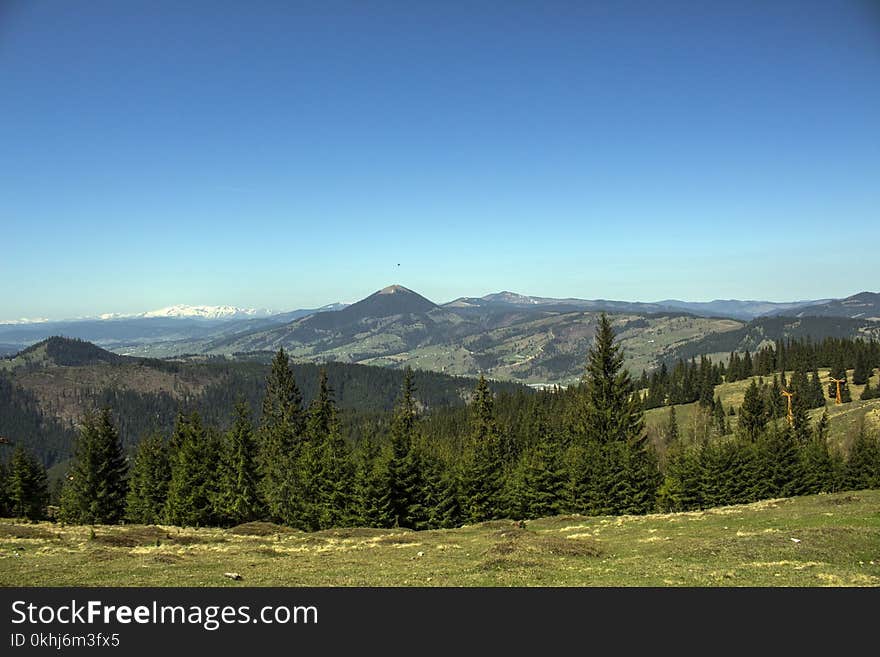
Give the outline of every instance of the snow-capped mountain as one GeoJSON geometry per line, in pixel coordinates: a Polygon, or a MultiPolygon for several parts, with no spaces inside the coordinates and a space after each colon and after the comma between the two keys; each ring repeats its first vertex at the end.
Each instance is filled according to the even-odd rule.
{"type": "Polygon", "coordinates": [[[19,319],[0,320],[0,324],[11,325],[19,325],[30,324],[45,323],[51,321],[45,318],[17,318],[19,319]]]}
{"type": "Polygon", "coordinates": [[[170,318],[181,319],[199,319],[222,320],[260,318],[274,316],[278,312],[268,309],[243,308],[227,305],[212,306],[206,305],[194,305],[179,304],[140,313],[104,313],[94,317],[84,317],[79,319],[91,319],[106,320],[170,318]]]}
{"type": "Polygon", "coordinates": [[[265,317],[272,316],[276,312],[268,309],[242,308],[227,305],[215,306],[200,305],[196,306],[180,304],[146,312],[136,316],[147,318],[190,318],[213,319],[239,319],[265,317]]]}

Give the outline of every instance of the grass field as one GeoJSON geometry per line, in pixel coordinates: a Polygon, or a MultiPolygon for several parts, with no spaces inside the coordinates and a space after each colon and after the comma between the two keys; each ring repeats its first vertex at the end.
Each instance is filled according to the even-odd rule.
{"type": "Polygon", "coordinates": [[[305,533],[265,523],[254,523],[227,530],[145,526],[64,527],[49,523],[27,524],[0,520],[0,586],[528,586],[880,586],[880,489],[766,501],[705,511],[660,515],[609,517],[562,516],[530,521],[521,526],[508,519],[448,530],[420,532],[358,528],[305,533]],[[240,573],[241,580],[226,578],[224,572],[240,573]]]}

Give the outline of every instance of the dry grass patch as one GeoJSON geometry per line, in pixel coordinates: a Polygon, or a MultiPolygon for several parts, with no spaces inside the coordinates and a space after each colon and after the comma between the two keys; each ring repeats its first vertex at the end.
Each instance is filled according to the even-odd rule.
{"type": "Polygon", "coordinates": [[[515,554],[540,554],[556,556],[589,557],[596,557],[602,554],[601,548],[592,537],[575,538],[538,534],[534,532],[519,528],[510,530],[495,532],[494,537],[497,541],[486,551],[486,555],[498,555],[505,556],[515,554]]]}
{"type": "Polygon", "coordinates": [[[281,525],[269,522],[254,521],[238,525],[227,530],[227,532],[234,535],[263,537],[277,534],[286,534],[297,533],[297,530],[281,525]]]}
{"type": "Polygon", "coordinates": [[[21,524],[5,524],[0,524],[0,538],[37,539],[51,539],[56,537],[55,534],[49,531],[44,526],[36,526],[21,524]]]}

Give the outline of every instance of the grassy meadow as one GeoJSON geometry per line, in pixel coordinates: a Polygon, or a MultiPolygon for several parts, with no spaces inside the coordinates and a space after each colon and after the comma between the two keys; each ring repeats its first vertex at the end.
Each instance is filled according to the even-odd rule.
{"type": "Polygon", "coordinates": [[[590,586],[880,586],[880,489],[764,501],[697,512],[615,517],[560,516],[517,523],[506,519],[448,530],[424,531],[353,528],[306,533],[266,523],[252,523],[229,529],[146,526],[63,526],[46,522],[32,524],[8,520],[0,520],[0,586],[590,586]],[[240,573],[240,581],[223,576],[226,572],[240,573]]]}

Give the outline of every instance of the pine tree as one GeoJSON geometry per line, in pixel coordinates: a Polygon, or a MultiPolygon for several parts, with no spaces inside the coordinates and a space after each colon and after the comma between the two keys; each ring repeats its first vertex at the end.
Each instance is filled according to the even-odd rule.
{"type": "Polygon", "coordinates": [[[753,442],[757,441],[758,438],[765,428],[767,423],[767,413],[761,392],[754,380],[752,380],[744,395],[744,400],[739,412],[739,428],[744,436],[753,442]]]}
{"type": "Polygon", "coordinates": [[[421,458],[415,445],[418,441],[418,416],[411,370],[407,367],[400,398],[395,409],[392,421],[390,453],[385,468],[387,497],[394,526],[413,528],[426,521],[427,514],[423,504],[422,492],[424,484],[421,458]]]}
{"type": "Polygon", "coordinates": [[[687,511],[701,508],[702,504],[701,489],[702,478],[700,465],[697,452],[694,448],[688,448],[678,443],[674,443],[667,454],[667,462],[665,475],[663,483],[658,493],[658,503],[661,509],[666,512],[687,511]]]}
{"type": "Polygon", "coordinates": [[[266,504],[269,518],[276,522],[282,522],[298,527],[302,527],[302,498],[301,483],[298,479],[304,424],[302,408],[302,397],[291,370],[288,357],[281,347],[272,362],[262,406],[262,416],[258,439],[258,461],[260,477],[260,495],[266,504]]]}
{"type": "Polygon", "coordinates": [[[45,467],[29,452],[19,445],[14,451],[9,466],[7,492],[11,514],[16,517],[32,520],[38,520],[44,517],[45,508],[48,501],[48,491],[45,467]]]}
{"type": "MultiPolygon", "coordinates": [[[[864,385],[868,380],[871,374],[871,368],[870,368],[867,355],[864,349],[858,348],[856,352],[854,369],[852,377],[853,384],[858,385],[864,385]]],[[[862,343],[856,342],[857,346],[862,343]]]]}
{"type": "Polygon", "coordinates": [[[566,474],[561,464],[559,445],[543,412],[539,409],[536,423],[537,439],[533,447],[522,455],[512,478],[515,483],[511,486],[510,509],[514,517],[523,518],[535,518],[553,515],[560,512],[562,503],[562,491],[566,474]]]}
{"type": "Polygon", "coordinates": [[[805,401],[801,394],[796,394],[792,399],[792,435],[797,444],[801,446],[806,445],[810,440],[813,434],[810,424],[810,420],[805,401]]]}
{"type": "Polygon", "coordinates": [[[763,494],[772,497],[781,497],[793,495],[800,488],[798,454],[792,430],[786,425],[783,429],[771,424],[759,443],[759,449],[758,453],[760,477],[764,486],[763,494]]]}
{"type": "Polygon", "coordinates": [[[120,439],[111,417],[109,409],[103,408],[97,416],[88,412],[83,420],[79,436],[75,444],[73,463],[61,499],[61,518],[67,522],[75,524],[115,524],[124,517],[127,488],[127,462],[123,453],[120,439]]]}
{"type": "Polygon", "coordinates": [[[215,505],[217,494],[216,476],[219,464],[219,441],[215,435],[203,427],[198,413],[193,412],[189,417],[178,416],[171,442],[172,450],[170,457],[171,473],[166,504],[166,518],[169,523],[182,526],[209,526],[216,523],[215,505]]]}
{"type": "Polygon", "coordinates": [[[585,388],[581,404],[581,431],[584,439],[601,443],[621,441],[642,441],[644,424],[641,408],[631,397],[632,385],[628,372],[623,367],[623,355],[621,347],[615,343],[613,329],[605,313],[600,316],[593,346],[589,350],[584,380],[585,388]]]}
{"type": "Polygon", "coordinates": [[[500,437],[494,411],[494,400],[485,378],[480,376],[471,405],[471,436],[462,465],[461,482],[462,504],[465,517],[472,522],[478,522],[499,517],[504,506],[502,497],[504,480],[503,461],[500,446],[500,437]]]}
{"type": "Polygon", "coordinates": [[[386,469],[382,452],[372,436],[368,434],[357,445],[355,452],[355,479],[354,483],[355,499],[355,509],[357,522],[363,525],[373,527],[392,527],[394,522],[387,496],[385,473],[386,469]]]}
{"type": "Polygon", "coordinates": [[[820,408],[825,406],[826,401],[823,388],[818,371],[818,369],[814,368],[810,375],[809,386],[810,391],[809,398],[810,399],[809,408],[820,408]]]}
{"type": "Polygon", "coordinates": [[[847,489],[855,490],[880,487],[880,440],[875,436],[868,435],[864,421],[861,421],[855,439],[850,449],[849,457],[846,462],[844,477],[844,484],[847,489]]]}
{"type": "Polygon", "coordinates": [[[714,402],[714,390],[715,386],[711,374],[711,369],[704,369],[701,378],[699,390],[699,404],[706,409],[712,409],[714,402]]]}
{"type": "Polygon", "coordinates": [[[870,380],[865,381],[865,387],[862,392],[860,396],[860,400],[869,400],[874,399],[880,397],[880,389],[876,389],[871,387],[870,380]]]}
{"type": "Polygon", "coordinates": [[[726,415],[720,398],[715,398],[713,405],[714,426],[716,433],[720,436],[726,435],[729,431],[729,427],[726,419],[726,415]]]}
{"type": "Polygon", "coordinates": [[[802,476],[802,487],[799,494],[816,494],[822,492],[831,492],[834,488],[834,464],[827,445],[828,423],[827,412],[823,412],[811,439],[800,452],[800,460],[802,476]]]}
{"type": "Polygon", "coordinates": [[[159,524],[164,522],[168,489],[171,473],[168,447],[163,437],[157,433],[142,440],[138,445],[130,475],[126,511],[126,518],[129,522],[141,524],[159,524]]]}
{"type": "Polygon", "coordinates": [[[223,437],[221,445],[219,490],[216,499],[216,514],[225,524],[235,525],[256,520],[264,516],[264,507],[259,490],[259,475],[257,467],[257,444],[249,406],[245,402],[240,401],[235,405],[233,425],[223,437]]]}
{"type": "Polygon", "coordinates": [[[451,528],[459,526],[462,516],[458,492],[458,483],[454,471],[450,468],[444,468],[440,460],[435,457],[425,459],[425,505],[427,512],[427,521],[425,525],[428,528],[451,528]]]}

